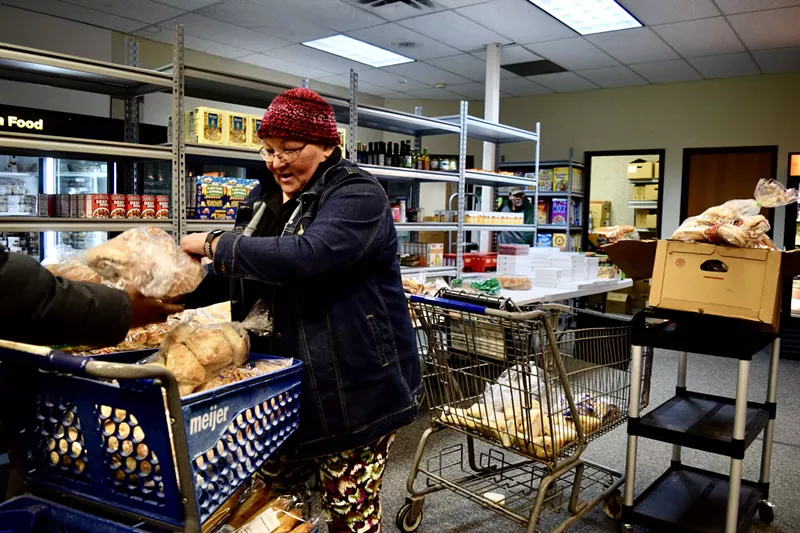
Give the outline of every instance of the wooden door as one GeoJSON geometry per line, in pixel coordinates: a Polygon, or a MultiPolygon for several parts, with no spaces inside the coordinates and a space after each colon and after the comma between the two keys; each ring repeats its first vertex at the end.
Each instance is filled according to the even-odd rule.
{"type": "Polygon", "coordinates": [[[760,178],[777,178],[777,146],[749,147],[700,149],[684,149],[684,168],[681,209],[681,220],[698,214],[712,206],[721,204],[732,199],[746,199],[753,198],[754,189],[760,178]]]}

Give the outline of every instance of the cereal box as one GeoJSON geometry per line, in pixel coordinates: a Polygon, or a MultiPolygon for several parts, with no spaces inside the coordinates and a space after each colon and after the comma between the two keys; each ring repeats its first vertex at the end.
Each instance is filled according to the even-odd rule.
{"type": "Polygon", "coordinates": [[[547,216],[547,204],[546,200],[542,199],[538,200],[536,216],[538,224],[547,224],[548,217],[547,216]]]}
{"type": "Polygon", "coordinates": [[[155,219],[168,219],[170,211],[169,206],[169,195],[155,195],[155,219]]]}
{"type": "MultiPolygon", "coordinates": [[[[108,194],[87,194],[85,197],[85,218],[103,218],[105,219],[110,217],[110,198],[108,194]]],[[[75,202],[76,206],[77,208],[77,202],[75,202]]]]}
{"type": "Polygon", "coordinates": [[[558,167],[553,169],[553,191],[567,191],[569,182],[569,167],[558,167]]]}
{"type": "Polygon", "coordinates": [[[141,196],[133,194],[126,194],[125,197],[125,218],[132,219],[136,219],[141,218],[141,196]]]}
{"type": "Polygon", "coordinates": [[[557,233],[552,235],[552,246],[555,247],[560,248],[561,251],[565,251],[567,242],[567,235],[562,233],[557,233]]]}
{"type": "Polygon", "coordinates": [[[552,247],[552,239],[553,235],[548,233],[538,233],[537,238],[536,247],[552,247]]]}
{"type": "Polygon", "coordinates": [[[154,195],[142,195],[141,198],[142,211],[141,212],[141,218],[146,219],[154,219],[156,214],[156,201],[154,195]]]}
{"type": "Polygon", "coordinates": [[[263,144],[261,140],[258,136],[258,132],[260,128],[262,119],[264,117],[257,115],[250,115],[249,118],[250,143],[250,147],[255,149],[259,149],[263,147],[263,144]]]}
{"type": "Polygon", "coordinates": [[[427,245],[427,251],[426,266],[431,267],[436,267],[443,266],[444,254],[444,247],[443,243],[431,243],[427,245]]]}
{"type": "Polygon", "coordinates": [[[563,199],[553,198],[551,205],[551,211],[550,224],[566,224],[567,214],[568,210],[567,205],[567,199],[563,199]]]}
{"type": "Polygon", "coordinates": [[[248,119],[249,115],[232,113],[228,113],[227,124],[227,144],[234,147],[247,148],[249,147],[249,125],[250,121],[248,119]]]}
{"type": "Polygon", "coordinates": [[[553,169],[541,169],[540,167],[539,173],[538,186],[540,191],[548,192],[553,190],[553,169]]]}
{"type": "Polygon", "coordinates": [[[188,141],[192,143],[204,144],[227,145],[226,135],[227,119],[227,113],[219,110],[203,107],[198,107],[193,110],[190,119],[189,137],[188,141]]]}
{"type": "Polygon", "coordinates": [[[109,217],[113,219],[120,219],[125,218],[126,213],[125,198],[125,194],[110,194],[109,209],[110,213],[109,217]]]}

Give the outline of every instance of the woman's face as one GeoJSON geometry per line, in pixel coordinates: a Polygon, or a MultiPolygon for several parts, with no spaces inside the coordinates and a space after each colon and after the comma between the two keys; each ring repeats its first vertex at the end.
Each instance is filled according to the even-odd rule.
{"type": "Polygon", "coordinates": [[[272,160],[267,162],[267,167],[272,173],[276,182],[282,190],[285,196],[290,198],[297,194],[313,176],[320,163],[326,160],[333,151],[334,147],[326,147],[299,141],[276,138],[263,139],[264,146],[267,153],[273,155],[272,160]]]}

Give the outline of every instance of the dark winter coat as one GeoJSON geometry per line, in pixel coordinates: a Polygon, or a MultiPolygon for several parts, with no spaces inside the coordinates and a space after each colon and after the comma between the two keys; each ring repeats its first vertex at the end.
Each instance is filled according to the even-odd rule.
{"type": "Polygon", "coordinates": [[[385,191],[374,177],[343,158],[337,148],[298,196],[284,204],[273,184],[265,183],[256,187],[237,215],[236,231],[220,236],[215,254],[214,271],[231,277],[234,319],[242,319],[260,298],[266,302],[275,320],[275,333],[269,341],[255,339],[252,351],[295,357],[305,362],[301,404],[301,424],[293,443],[289,445],[301,457],[321,456],[363,446],[415,420],[423,394],[416,343],[402,286],[397,255],[397,237],[385,191]]]}

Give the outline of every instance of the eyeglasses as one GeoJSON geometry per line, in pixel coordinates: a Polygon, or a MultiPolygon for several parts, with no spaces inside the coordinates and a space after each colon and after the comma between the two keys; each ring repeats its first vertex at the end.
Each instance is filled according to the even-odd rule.
{"type": "Polygon", "coordinates": [[[276,158],[285,164],[290,164],[296,160],[307,144],[304,144],[301,148],[286,150],[276,153],[269,153],[266,148],[260,148],[259,154],[267,163],[271,163],[276,158]]]}

